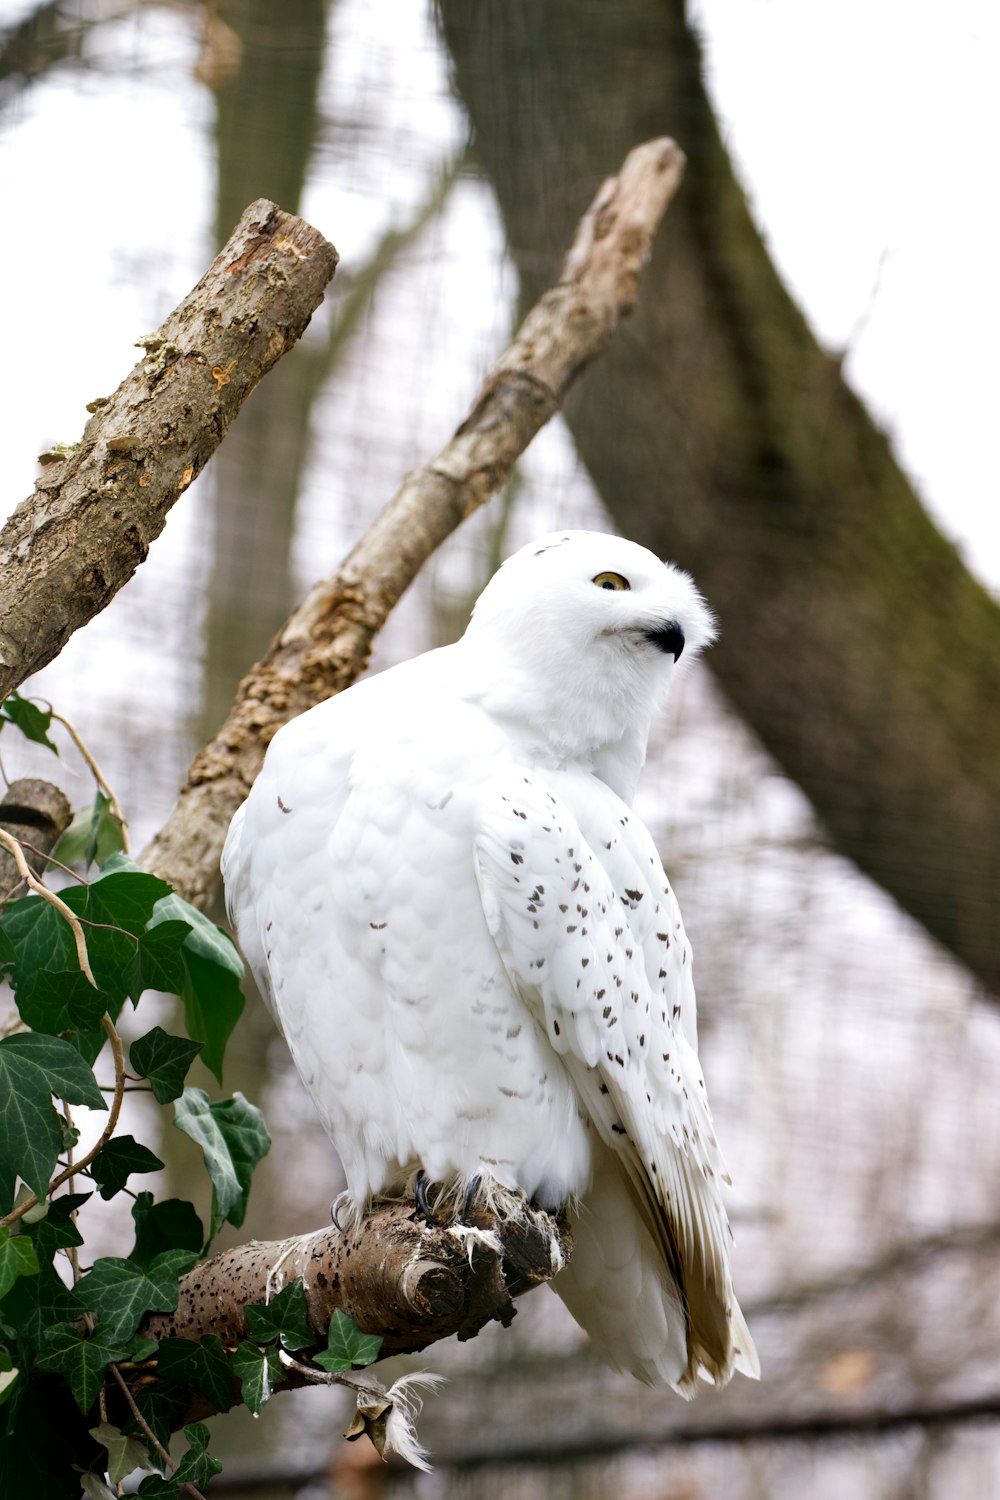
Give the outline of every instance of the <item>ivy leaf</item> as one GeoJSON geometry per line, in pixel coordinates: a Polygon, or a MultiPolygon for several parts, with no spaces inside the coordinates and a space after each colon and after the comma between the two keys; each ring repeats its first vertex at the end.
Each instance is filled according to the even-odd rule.
{"type": "Polygon", "coordinates": [[[84,923],[89,959],[98,985],[121,1003],[126,998],[138,999],[143,967],[141,939],[156,902],[171,889],[166,882],[141,870],[124,854],[115,854],[105,862],[99,878],[87,887],[63,892],[64,902],[84,923]]]}
{"type": "MultiPolygon", "coordinates": [[[[170,888],[163,880],[136,869],[118,870],[114,864],[125,856],[116,856],[107,862],[113,870],[87,886],[62,891],[61,900],[83,924],[90,966],[105,1000],[97,1010],[92,988],[89,992],[90,1006],[70,1019],[86,1029],[107,1008],[114,1017],[127,997],[138,998],[146,967],[158,979],[172,944],[178,947],[176,928],[167,938],[154,939],[146,951],[143,936],[146,923],[159,897],[170,888]]],[[[70,924],[49,902],[35,894],[10,904],[2,923],[15,955],[11,976],[19,1006],[31,1004],[42,972],[52,975],[69,974],[80,969],[70,924]]],[[[43,997],[50,1009],[58,1000],[50,981],[43,997]]],[[[72,996],[82,1005],[89,996],[81,984],[72,996]]]]}
{"type": "Polygon", "coordinates": [[[84,1305],[72,1290],[63,1283],[50,1264],[43,1262],[38,1275],[20,1277],[6,1295],[3,1302],[3,1324],[14,1331],[26,1357],[33,1356],[47,1327],[80,1316],[85,1310],[84,1305]]]}
{"type": "Polygon", "coordinates": [[[155,1204],[151,1192],[140,1192],[132,1208],[132,1214],[136,1227],[136,1241],[128,1259],[141,1266],[148,1267],[158,1255],[169,1250],[200,1251],[204,1241],[203,1226],[192,1204],[186,1200],[170,1199],[155,1204]]]}
{"type": "Polygon", "coordinates": [[[91,920],[106,920],[137,937],[144,931],[157,904],[171,889],[167,882],[141,869],[128,855],[117,853],[108,858],[101,867],[100,878],[87,888],[90,897],[95,903],[95,914],[87,913],[91,920]],[[105,916],[101,918],[96,915],[97,902],[104,908],[105,916]]]}
{"type": "Polygon", "coordinates": [[[228,1357],[219,1335],[210,1334],[204,1336],[198,1344],[199,1358],[193,1382],[218,1413],[228,1411],[235,1401],[233,1374],[228,1357]]]}
{"type": "Polygon", "coordinates": [[[169,921],[160,923],[140,935],[133,980],[132,1000],[137,1001],[143,991],[152,989],[171,994],[180,994],[185,981],[183,946],[191,929],[186,921],[169,921]]]}
{"type": "Polygon", "coordinates": [[[329,1372],[343,1372],[358,1366],[367,1366],[376,1360],[383,1341],[382,1336],[365,1334],[358,1327],[341,1309],[337,1309],[330,1319],[327,1350],[315,1355],[313,1361],[329,1372]]]}
{"type": "Polygon", "coordinates": [[[99,788],[95,795],[83,858],[86,867],[96,861],[102,867],[109,857],[123,848],[123,829],[117,818],[112,814],[110,800],[99,788]]]}
{"type": "Polygon", "coordinates": [[[74,1220],[75,1211],[93,1195],[89,1193],[65,1194],[38,1206],[23,1217],[26,1230],[32,1241],[39,1261],[50,1265],[57,1250],[83,1245],[83,1239],[74,1220]]]}
{"type": "Polygon", "coordinates": [[[179,1098],[183,1091],[185,1077],[194,1059],[202,1049],[203,1043],[170,1035],[157,1026],[131,1044],[129,1055],[130,1066],[134,1074],[148,1079],[157,1103],[165,1104],[179,1098]]]}
{"type": "Polygon", "coordinates": [[[217,1335],[208,1334],[198,1342],[181,1338],[170,1338],[159,1341],[157,1352],[157,1377],[169,1385],[195,1386],[210,1402],[214,1411],[223,1412],[228,1410],[235,1401],[232,1369],[221,1340],[217,1335]]]}
{"type": "Polygon", "coordinates": [[[30,895],[9,903],[2,917],[3,932],[14,954],[11,979],[16,990],[29,985],[35,973],[42,969],[56,970],[71,967],[71,960],[75,960],[75,945],[69,925],[50,903],[37,895],[30,895]]]}
{"type": "Polygon", "coordinates": [[[112,813],[110,799],[98,789],[91,807],[77,810],[68,828],[60,836],[52,854],[52,860],[68,866],[82,865],[87,868],[96,861],[99,866],[123,847],[123,829],[112,813]]]}
{"type": "Polygon", "coordinates": [[[36,970],[29,978],[22,980],[15,979],[17,1007],[23,1021],[35,1031],[55,1035],[65,1031],[94,1029],[109,1006],[109,998],[102,990],[94,988],[80,967],[55,970],[44,968],[36,970]]]}
{"type": "Polygon", "coordinates": [[[0,1174],[17,1173],[40,1198],[44,1196],[63,1141],[59,1118],[51,1102],[52,1094],[72,1103],[103,1110],[108,1108],[91,1071],[77,1051],[66,1040],[29,1032],[0,1039],[0,1174]]]}
{"type": "Polygon", "coordinates": [[[198,1253],[188,1250],[169,1250],[159,1254],[144,1268],[130,1260],[108,1257],[98,1259],[89,1273],[76,1283],[75,1291],[84,1304],[108,1331],[108,1336],[125,1343],[132,1337],[147,1311],[168,1312],[176,1310],[178,1303],[178,1281],[196,1262],[198,1253]]]}
{"type": "Polygon", "coordinates": [[[184,1436],[189,1444],[188,1452],[182,1457],[175,1472],[175,1476],[182,1483],[190,1483],[199,1488],[207,1488],[212,1478],[222,1471],[222,1464],[207,1452],[210,1435],[208,1427],[202,1423],[187,1425],[183,1430],[184,1436]]]}
{"type": "Polygon", "coordinates": [[[104,1447],[108,1456],[107,1472],[111,1483],[116,1485],[137,1468],[149,1466],[150,1456],[145,1444],[136,1438],[125,1434],[107,1422],[103,1422],[98,1426],[89,1429],[90,1434],[100,1446],[104,1447]]]}
{"type": "Polygon", "coordinates": [[[93,805],[76,809],[70,823],[60,836],[51,854],[51,865],[59,864],[71,867],[83,864],[90,837],[92,822],[97,804],[97,798],[103,795],[98,793],[93,805]]]}
{"type": "Polygon", "coordinates": [[[189,1446],[169,1480],[157,1475],[149,1475],[139,1485],[137,1493],[144,1497],[151,1497],[155,1500],[174,1500],[184,1484],[190,1484],[201,1490],[207,1489],[211,1479],[222,1471],[222,1464],[207,1451],[210,1438],[209,1430],[204,1423],[187,1425],[183,1430],[189,1446]]]}
{"type": "MultiPolygon", "coordinates": [[[[248,1101],[239,1090],[231,1098],[214,1102],[210,1108],[227,1144],[242,1194],[225,1218],[238,1229],[243,1224],[254,1172],[258,1164],[270,1150],[272,1142],[260,1109],[248,1101]]],[[[213,1219],[217,1207],[213,1199],[213,1219]]],[[[221,1224],[221,1216],[214,1232],[221,1224]]]]}
{"type": "Polygon", "coordinates": [[[58,749],[48,736],[52,716],[51,711],[43,711],[37,705],[22,697],[17,692],[12,692],[0,707],[0,718],[15,725],[27,739],[46,747],[58,756],[58,749]]]}
{"type": "Polygon", "coordinates": [[[99,1324],[90,1335],[82,1335],[71,1323],[62,1323],[46,1329],[42,1337],[36,1362],[41,1368],[54,1371],[65,1378],[81,1411],[87,1412],[98,1398],[107,1364],[125,1357],[125,1344],[118,1340],[109,1325],[99,1324]]]}
{"type": "Polygon", "coordinates": [[[192,928],[181,950],[186,972],[181,994],[185,1009],[185,1022],[190,1037],[204,1043],[203,1061],[221,1084],[224,1048],[245,1004],[240,988],[243,972],[242,962],[232,941],[207,918],[174,892],[158,901],[149,926],[151,932],[162,922],[182,920],[192,928]]]}
{"type": "Polygon", "coordinates": [[[9,1228],[0,1225],[0,1300],[4,1297],[18,1279],[22,1276],[39,1274],[40,1267],[33,1243],[25,1234],[12,1235],[9,1228]]]}
{"type": "Polygon", "coordinates": [[[217,1212],[221,1219],[225,1218],[241,1197],[241,1189],[227,1141],[216,1118],[205,1090],[187,1086],[175,1104],[174,1124],[201,1147],[214,1192],[213,1225],[217,1212]]]}
{"type": "Polygon", "coordinates": [[[231,1099],[210,1103],[204,1090],[188,1087],[175,1105],[175,1124],[201,1146],[213,1188],[213,1205],[209,1239],[213,1238],[226,1218],[238,1228],[243,1222],[254,1169],[270,1148],[271,1141],[260,1110],[237,1092],[231,1099]]]}
{"type": "Polygon", "coordinates": [[[275,1387],[283,1383],[286,1377],[276,1350],[271,1348],[263,1349],[249,1342],[243,1342],[238,1345],[231,1358],[231,1370],[240,1379],[245,1406],[256,1416],[270,1398],[275,1387]]]}
{"type": "Polygon", "coordinates": [[[309,1325],[307,1308],[302,1279],[298,1278],[284,1288],[265,1305],[249,1304],[244,1309],[250,1334],[256,1342],[264,1344],[280,1338],[285,1348],[291,1352],[304,1348],[316,1342],[316,1337],[309,1325]]]}
{"type": "MultiPolygon", "coordinates": [[[[102,1028],[90,1029],[68,1030],[62,1036],[78,1053],[87,1065],[92,1068],[107,1041],[107,1037],[102,1028]]],[[[114,1007],[108,1012],[112,1020],[116,1020],[119,1007],[114,1007]]]]}
{"type": "Polygon", "coordinates": [[[164,1164],[153,1152],[130,1136],[114,1136],[91,1163],[90,1174],[100,1187],[100,1196],[107,1201],[123,1188],[131,1174],[152,1172],[163,1168],[164,1164]]]}

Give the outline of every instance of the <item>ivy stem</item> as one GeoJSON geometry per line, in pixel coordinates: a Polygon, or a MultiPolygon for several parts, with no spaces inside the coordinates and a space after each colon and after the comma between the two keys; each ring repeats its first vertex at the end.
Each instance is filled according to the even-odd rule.
{"type": "Polygon", "coordinates": [[[27,840],[21,840],[22,847],[46,860],[48,864],[58,869],[82,886],[90,887],[91,882],[70,867],[54,857],[52,853],[41,850],[27,840]]]}
{"type": "MultiPolygon", "coordinates": [[[[142,1415],[133,1397],[131,1392],[116,1363],[112,1363],[107,1367],[123,1393],[135,1420],[149,1442],[171,1472],[176,1468],[168,1452],[156,1436],[142,1415]]],[[[200,1489],[187,1481],[183,1486],[186,1492],[197,1500],[206,1500],[200,1489]]]]}
{"type": "MultiPolygon", "coordinates": [[[[67,1246],[65,1252],[71,1268],[73,1285],[79,1280],[79,1267],[78,1246],[67,1246]]],[[[71,1194],[74,1188],[74,1178],[79,1169],[74,1163],[74,1148],[71,1140],[67,1149],[67,1159],[68,1181],[71,1194]]],[[[69,1131],[73,1130],[73,1120],[69,1104],[63,1100],[63,1114],[69,1131]]],[[[75,1210],[71,1215],[71,1219],[76,1222],[77,1215],[75,1210]]]]}
{"type": "Polygon", "coordinates": [[[345,1372],[331,1372],[303,1363],[296,1359],[284,1349],[278,1348],[278,1359],[284,1367],[296,1371],[314,1383],[345,1386],[359,1395],[367,1396],[374,1402],[385,1400],[386,1390],[377,1383],[373,1386],[353,1378],[345,1372]]]}
{"type": "Polygon", "coordinates": [[[111,813],[121,828],[123,852],[129,853],[127,825],[122,808],[114,792],[75,728],[67,719],[52,709],[50,704],[51,718],[59,723],[66,729],[102,791],[107,796],[111,813]]]}

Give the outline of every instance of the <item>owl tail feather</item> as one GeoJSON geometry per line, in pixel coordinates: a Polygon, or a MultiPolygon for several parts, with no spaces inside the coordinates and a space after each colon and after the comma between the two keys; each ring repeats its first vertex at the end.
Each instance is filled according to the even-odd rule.
{"type": "Polygon", "coordinates": [[[655,1235],[617,1156],[608,1149],[597,1153],[593,1182],[570,1219],[574,1250],[568,1265],[551,1283],[605,1361],[615,1369],[627,1371],[649,1385],[669,1385],[688,1400],[698,1392],[699,1377],[722,1386],[737,1369],[752,1377],[760,1374],[754,1346],[742,1314],[728,1286],[729,1316],[719,1288],[689,1265],[680,1274],[676,1254],[671,1259],[678,1273],[671,1269],[659,1235],[655,1235]]]}

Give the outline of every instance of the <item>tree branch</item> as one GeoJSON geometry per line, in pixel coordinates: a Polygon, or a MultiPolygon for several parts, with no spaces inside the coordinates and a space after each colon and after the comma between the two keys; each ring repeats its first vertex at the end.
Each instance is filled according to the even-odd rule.
{"type": "Polygon", "coordinates": [[[196,758],[170,819],[141,857],[144,866],[163,876],[188,900],[205,910],[217,888],[219,857],[229,821],[254,780],[270,738],[285,721],[349,685],[366,667],[374,636],[433,549],[507,481],[514,464],[537,431],[556,413],[576,376],[605,348],[622,316],[628,313],[659,222],[682,177],[684,157],[674,142],[662,138],[631,150],[618,177],[607,179],[579,226],[559,283],[543,295],[485,381],[469,416],[434,460],[411,473],[336,574],[314,587],[240,686],[232,713],[223,728],[196,758]]]}
{"type": "MultiPolygon", "coordinates": [[[[60,788],[46,781],[33,778],[21,778],[11,783],[0,801],[0,828],[23,846],[23,855],[28,867],[38,878],[44,873],[48,856],[72,820],[70,803],[60,788]]],[[[24,883],[14,856],[7,850],[0,847],[0,910],[24,883]]]]}
{"type": "MultiPolygon", "coordinates": [[[[199,1265],[182,1280],[177,1312],[148,1314],[141,1327],[141,1336],[159,1339],[179,1337],[197,1341],[213,1333],[229,1348],[251,1337],[244,1314],[247,1303],[264,1304],[284,1286],[301,1276],[317,1348],[325,1346],[328,1325],[336,1308],[346,1312],[363,1331],[383,1336],[382,1356],[419,1350],[450,1335],[470,1340],[491,1320],[508,1326],[516,1312],[512,1299],[552,1278],[569,1258],[572,1243],[566,1222],[533,1209],[509,1219],[474,1213],[472,1226],[431,1226],[418,1221],[412,1203],[380,1203],[355,1227],[340,1231],[332,1227],[286,1241],[248,1243],[199,1265]]],[[[192,1407],[182,1420],[195,1420],[209,1414],[202,1397],[193,1392],[192,1407]]],[[[133,1379],[148,1385],[151,1371],[144,1365],[133,1372],[133,1379]]],[[[308,1377],[292,1369],[288,1388],[308,1383],[308,1377]]]]}
{"type": "Polygon", "coordinates": [[[263,199],[250,206],[212,266],[157,332],[139,341],[147,352],[112,397],[91,402],[92,417],[73,451],[51,455],[31,497],[17,507],[0,536],[0,699],[55,657],[71,634],[105,606],[140,564],[163,527],[169,509],[207,463],[252,388],[302,334],[335,269],[338,254],[314,229],[263,199]]]}

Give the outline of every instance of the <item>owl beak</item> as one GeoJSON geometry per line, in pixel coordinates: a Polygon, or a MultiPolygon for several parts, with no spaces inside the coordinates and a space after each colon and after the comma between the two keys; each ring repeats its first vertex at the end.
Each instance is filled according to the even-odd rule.
{"type": "Polygon", "coordinates": [[[685,640],[683,632],[676,621],[668,621],[644,632],[644,638],[665,654],[672,655],[675,661],[679,660],[684,648],[685,640]]]}

